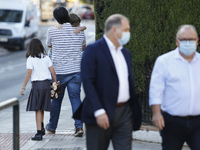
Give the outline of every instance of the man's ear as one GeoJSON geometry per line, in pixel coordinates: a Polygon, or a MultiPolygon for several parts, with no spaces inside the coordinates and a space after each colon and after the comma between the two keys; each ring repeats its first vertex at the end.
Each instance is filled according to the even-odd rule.
{"type": "Polygon", "coordinates": [[[179,47],[179,42],[177,38],[176,39],[176,46],[179,47]]]}
{"type": "Polygon", "coordinates": [[[111,28],[112,33],[115,33],[116,35],[116,29],[117,31],[116,27],[112,27],[112,30],[111,28]]]}
{"type": "Polygon", "coordinates": [[[199,36],[196,41],[196,46],[198,46],[199,38],[199,36]]]}

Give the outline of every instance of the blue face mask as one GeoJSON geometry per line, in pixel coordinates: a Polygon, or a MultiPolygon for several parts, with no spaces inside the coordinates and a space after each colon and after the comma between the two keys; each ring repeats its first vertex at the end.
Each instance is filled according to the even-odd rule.
{"type": "Polygon", "coordinates": [[[187,56],[191,55],[192,54],[196,51],[197,47],[196,45],[196,41],[190,41],[186,40],[188,41],[179,41],[179,43],[180,49],[179,47],[180,52],[187,56]]]}
{"type": "Polygon", "coordinates": [[[130,39],[130,32],[122,32],[122,36],[121,39],[118,39],[116,35],[115,36],[118,41],[120,45],[124,45],[128,43],[130,39]]]}

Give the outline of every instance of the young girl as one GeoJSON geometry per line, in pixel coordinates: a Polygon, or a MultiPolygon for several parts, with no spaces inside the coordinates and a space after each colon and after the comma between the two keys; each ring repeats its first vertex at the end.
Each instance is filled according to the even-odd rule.
{"type": "Polygon", "coordinates": [[[20,93],[22,95],[24,95],[25,88],[31,76],[31,78],[32,88],[29,96],[26,111],[35,111],[36,113],[36,121],[37,131],[36,135],[31,139],[33,140],[42,140],[42,136],[43,134],[44,136],[45,132],[43,121],[44,117],[44,111],[50,111],[51,107],[51,101],[50,86],[51,74],[52,74],[54,82],[57,82],[57,80],[55,72],[50,59],[47,55],[43,46],[40,40],[36,38],[33,38],[30,42],[26,53],[27,63],[27,71],[23,85],[23,86],[20,93]]]}

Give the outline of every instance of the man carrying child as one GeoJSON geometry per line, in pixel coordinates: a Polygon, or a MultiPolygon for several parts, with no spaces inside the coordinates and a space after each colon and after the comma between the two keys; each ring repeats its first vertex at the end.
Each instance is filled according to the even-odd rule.
{"type": "MultiPolygon", "coordinates": [[[[63,7],[56,7],[53,13],[55,18],[60,25],[60,27],[49,27],[47,34],[47,40],[46,42],[48,47],[52,48],[52,62],[56,73],[57,79],[61,83],[62,87],[62,94],[58,94],[58,98],[52,100],[51,105],[50,119],[48,124],[46,126],[47,131],[51,133],[55,133],[57,126],[61,108],[62,101],[65,93],[65,89],[67,86],[68,93],[72,108],[73,114],[77,109],[81,103],[80,97],[81,87],[80,64],[83,50],[85,46],[85,36],[83,30],[87,28],[81,27],[77,29],[73,26],[80,26],[80,19],[77,15],[73,14],[69,18],[68,11],[63,7]],[[74,33],[75,29],[80,33],[76,34],[74,33]]],[[[82,130],[83,125],[80,120],[75,120],[75,126],[76,130],[74,136],[82,137],[83,133],[83,128],[82,130]]]]}

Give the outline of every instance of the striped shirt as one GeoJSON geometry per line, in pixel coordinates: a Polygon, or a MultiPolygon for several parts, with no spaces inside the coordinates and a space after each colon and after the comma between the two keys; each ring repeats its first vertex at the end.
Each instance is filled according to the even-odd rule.
{"type": "Polygon", "coordinates": [[[75,34],[73,33],[75,29],[75,27],[72,27],[70,23],[65,23],[62,25],[62,29],[58,29],[57,27],[50,27],[47,32],[47,38],[46,43],[48,46],[52,46],[52,60],[53,66],[55,70],[56,74],[69,74],[73,73],[80,72],[80,64],[82,56],[83,50],[82,52],[82,47],[85,43],[85,36],[84,31],[79,32],[81,33],[75,34]]]}

